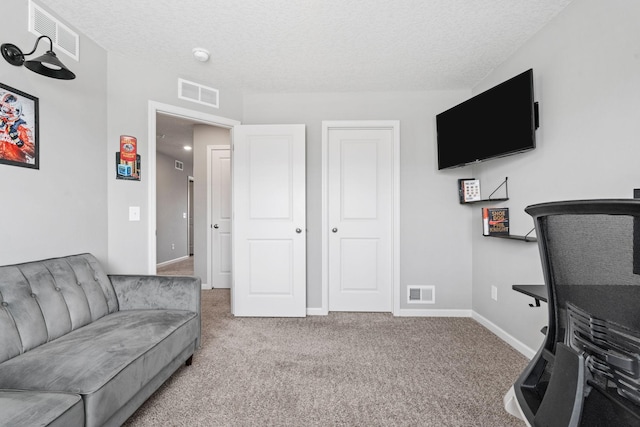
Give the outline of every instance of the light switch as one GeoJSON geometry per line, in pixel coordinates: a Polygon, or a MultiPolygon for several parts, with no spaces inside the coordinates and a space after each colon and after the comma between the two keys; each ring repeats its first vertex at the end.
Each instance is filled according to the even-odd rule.
{"type": "Polygon", "coordinates": [[[130,206],[129,209],[129,221],[140,221],[140,207],[136,206],[130,206]]]}

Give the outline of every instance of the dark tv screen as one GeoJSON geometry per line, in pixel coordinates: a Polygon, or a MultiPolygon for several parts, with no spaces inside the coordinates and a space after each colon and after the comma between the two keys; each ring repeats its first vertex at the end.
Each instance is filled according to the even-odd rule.
{"type": "Polygon", "coordinates": [[[533,80],[533,71],[530,69],[436,116],[438,161],[438,170],[452,168],[476,162],[526,151],[535,148],[535,131],[537,126],[536,107],[534,103],[533,80]]]}

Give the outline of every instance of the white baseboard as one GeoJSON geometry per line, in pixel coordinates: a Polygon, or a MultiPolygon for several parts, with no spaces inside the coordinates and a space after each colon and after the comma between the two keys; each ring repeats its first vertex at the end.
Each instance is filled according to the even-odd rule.
{"type": "Polygon", "coordinates": [[[328,315],[328,312],[322,308],[311,308],[307,307],[306,312],[307,315],[312,316],[324,316],[328,315]]]}
{"type": "Polygon", "coordinates": [[[167,261],[160,263],[157,264],[156,267],[161,267],[165,266],[182,261],[189,259],[189,255],[185,256],[167,261]]]}
{"type": "Polygon", "coordinates": [[[205,283],[201,283],[201,289],[204,290],[209,290],[213,289],[211,285],[205,283]]]}
{"type": "Polygon", "coordinates": [[[397,314],[398,317],[472,317],[472,311],[465,309],[401,309],[397,314]]]}
{"type": "MultiPolygon", "coordinates": [[[[495,324],[473,310],[461,309],[401,309],[397,314],[398,317],[471,317],[483,326],[489,330],[526,357],[531,360],[535,356],[536,351],[532,349],[511,335],[495,324]]],[[[307,315],[312,316],[324,316],[329,314],[324,308],[310,308],[308,307],[306,311],[307,315]]]]}
{"type": "MultiPolygon", "coordinates": [[[[401,309],[397,316],[400,317],[472,317],[472,310],[440,309],[401,309]]],[[[328,311],[322,308],[307,308],[307,315],[314,316],[321,316],[328,315],[328,311]]]]}
{"type": "Polygon", "coordinates": [[[530,360],[536,355],[536,351],[532,349],[520,341],[489,320],[474,311],[471,317],[483,326],[488,329],[504,341],[526,357],[530,360]]]}

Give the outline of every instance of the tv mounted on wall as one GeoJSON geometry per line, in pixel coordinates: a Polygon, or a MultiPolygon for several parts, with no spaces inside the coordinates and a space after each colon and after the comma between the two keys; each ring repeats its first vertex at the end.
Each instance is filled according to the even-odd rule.
{"type": "Polygon", "coordinates": [[[438,169],[454,168],[472,163],[527,151],[536,148],[535,131],[538,126],[537,104],[534,100],[533,81],[533,69],[522,73],[441,113],[436,116],[438,161],[438,169]]]}

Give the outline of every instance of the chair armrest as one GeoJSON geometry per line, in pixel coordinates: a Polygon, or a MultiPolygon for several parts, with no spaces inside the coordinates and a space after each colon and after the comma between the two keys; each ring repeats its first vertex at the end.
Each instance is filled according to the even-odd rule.
{"type": "Polygon", "coordinates": [[[192,311],[201,314],[201,281],[200,277],[182,276],[123,275],[108,275],[116,293],[120,310],[145,309],[174,309],[192,311]]]}

